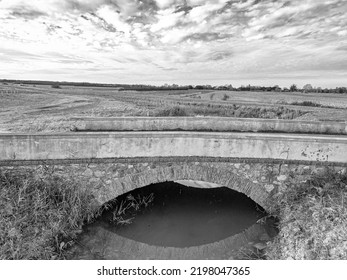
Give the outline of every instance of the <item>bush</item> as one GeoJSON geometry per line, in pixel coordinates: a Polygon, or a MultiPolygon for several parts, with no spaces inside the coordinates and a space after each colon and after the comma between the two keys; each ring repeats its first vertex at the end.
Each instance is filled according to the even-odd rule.
{"type": "Polygon", "coordinates": [[[150,114],[153,116],[194,116],[198,115],[209,116],[235,117],[244,118],[253,118],[276,119],[294,119],[303,115],[307,113],[299,110],[290,109],[283,107],[274,108],[269,108],[250,106],[230,104],[231,105],[204,104],[192,103],[187,104],[183,105],[182,104],[157,110],[155,110],[150,114]]]}
{"type": "Polygon", "coordinates": [[[222,98],[223,101],[225,101],[229,99],[230,97],[226,94],[224,94],[222,98]]]}
{"type": "Polygon", "coordinates": [[[61,86],[58,84],[54,84],[50,86],[52,87],[51,88],[57,89],[61,89],[61,86]]]}
{"type": "Polygon", "coordinates": [[[304,101],[302,102],[292,102],[291,105],[303,106],[318,107],[322,107],[322,105],[320,104],[309,101],[304,101]]]}
{"type": "Polygon", "coordinates": [[[171,107],[165,108],[156,112],[155,115],[156,116],[188,116],[190,115],[187,109],[183,107],[179,106],[173,106],[175,107],[171,107]]]}

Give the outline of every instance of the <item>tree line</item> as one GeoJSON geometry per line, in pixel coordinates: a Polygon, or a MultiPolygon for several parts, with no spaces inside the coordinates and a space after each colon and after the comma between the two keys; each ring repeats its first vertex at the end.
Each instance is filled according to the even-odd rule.
{"type": "Polygon", "coordinates": [[[0,79],[0,82],[4,84],[38,85],[48,85],[54,88],[58,89],[62,86],[72,86],[95,87],[107,87],[118,88],[118,90],[130,90],[143,91],[166,90],[188,90],[192,89],[201,90],[219,90],[242,91],[258,91],[283,92],[326,93],[337,93],[342,94],[347,93],[347,88],[345,87],[328,88],[314,87],[310,84],[307,84],[300,88],[295,84],[293,84],[288,87],[281,87],[277,85],[271,86],[254,86],[250,84],[246,86],[242,85],[239,87],[234,87],[230,84],[216,86],[208,85],[187,85],[183,86],[176,84],[165,84],[160,86],[140,84],[112,84],[100,83],[78,82],[63,82],[47,81],[25,80],[16,80],[0,79]]]}

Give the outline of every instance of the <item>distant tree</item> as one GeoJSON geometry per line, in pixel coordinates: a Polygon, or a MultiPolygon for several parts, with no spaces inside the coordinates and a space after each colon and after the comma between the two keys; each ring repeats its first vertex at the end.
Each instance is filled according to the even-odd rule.
{"type": "Polygon", "coordinates": [[[347,93],[347,88],[345,87],[340,87],[338,88],[337,88],[336,92],[339,93],[347,93]]]}
{"type": "Polygon", "coordinates": [[[278,86],[280,85],[276,85],[273,87],[274,91],[279,92],[281,91],[281,87],[278,86]]]}
{"type": "Polygon", "coordinates": [[[304,92],[310,92],[314,89],[313,88],[311,84],[306,84],[305,86],[304,84],[303,91],[304,92]]]}
{"type": "Polygon", "coordinates": [[[232,85],[230,84],[226,84],[225,87],[229,90],[233,90],[234,89],[232,85]]]}
{"type": "Polygon", "coordinates": [[[297,85],[296,84],[292,84],[290,87],[290,91],[295,92],[298,90],[297,87],[297,85]]]}

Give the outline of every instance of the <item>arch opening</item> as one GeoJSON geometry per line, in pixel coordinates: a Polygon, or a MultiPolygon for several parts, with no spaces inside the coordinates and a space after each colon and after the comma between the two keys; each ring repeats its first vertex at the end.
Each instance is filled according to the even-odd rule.
{"type": "MultiPolygon", "coordinates": [[[[277,233],[269,232],[267,223],[257,223],[265,215],[271,197],[264,187],[243,174],[238,174],[230,170],[229,166],[221,164],[217,166],[201,163],[177,163],[166,166],[160,166],[137,173],[129,173],[123,177],[114,179],[111,183],[103,184],[95,190],[96,201],[100,208],[106,209],[101,218],[93,224],[86,226],[79,240],[79,244],[88,244],[88,250],[83,246],[73,250],[73,258],[82,258],[93,259],[101,257],[103,259],[233,259],[245,258],[239,255],[240,248],[259,241],[263,243],[272,239],[277,233]],[[129,213],[120,218],[120,224],[110,222],[117,204],[120,205],[123,200],[132,203],[134,199],[143,201],[136,211],[132,209],[129,213]],[[240,212],[245,205],[251,206],[251,219],[239,218],[243,215],[233,213],[235,205],[242,206],[240,212]],[[169,226],[175,224],[173,217],[168,209],[177,209],[181,220],[176,220],[176,228],[169,226]],[[173,203],[167,210],[160,203],[168,204],[173,203]],[[232,226],[237,220],[241,221],[238,228],[232,226]],[[182,193],[187,195],[181,200],[176,199],[182,197],[182,193]],[[96,254],[90,256],[90,252],[101,252],[96,254]],[[212,207],[220,207],[225,209],[217,209],[212,207]],[[154,200],[150,199],[152,192],[154,200]],[[164,214],[170,214],[166,219],[164,214]],[[180,232],[183,227],[184,233],[180,232]]],[[[121,208],[127,208],[124,202],[121,208]]],[[[273,223],[269,225],[273,228],[273,223]]]]}
{"type": "Polygon", "coordinates": [[[260,240],[271,240],[271,235],[264,224],[256,222],[267,214],[262,207],[245,195],[222,185],[202,181],[186,180],[177,182],[169,181],[157,183],[134,189],[119,196],[109,202],[101,217],[94,223],[85,227],[77,245],[71,252],[71,259],[175,259],[243,259],[243,249],[260,240]],[[124,213],[115,220],[114,212],[120,209],[127,209],[124,213]]]}
{"type": "Polygon", "coordinates": [[[166,182],[153,184],[130,191],[118,197],[110,203],[111,207],[100,217],[104,223],[109,225],[108,230],[129,239],[155,246],[183,248],[207,244],[219,241],[239,233],[245,230],[254,224],[266,214],[264,209],[244,194],[219,185],[201,181],[190,181],[166,182]]]}
{"type": "Polygon", "coordinates": [[[97,194],[98,200],[98,204],[101,206],[121,195],[130,191],[153,184],[171,181],[176,182],[186,182],[190,181],[199,182],[206,182],[200,186],[207,189],[217,185],[226,187],[244,194],[250,198],[266,210],[268,209],[270,203],[269,194],[263,186],[250,180],[250,179],[245,176],[241,176],[232,172],[226,168],[219,168],[207,165],[197,164],[187,164],[177,165],[179,164],[166,167],[160,167],[140,173],[132,174],[116,180],[112,184],[105,186],[101,189],[101,193],[97,194]]]}

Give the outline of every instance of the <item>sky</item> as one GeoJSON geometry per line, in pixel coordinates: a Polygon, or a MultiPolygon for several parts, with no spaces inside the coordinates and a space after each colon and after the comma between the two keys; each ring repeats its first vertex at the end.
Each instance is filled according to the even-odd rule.
{"type": "Polygon", "coordinates": [[[293,82],[299,86],[309,83],[315,86],[328,87],[347,86],[347,0],[165,0],[0,0],[0,78],[9,79],[98,82],[105,83],[152,84],[161,85],[165,83],[184,85],[208,84],[215,85],[231,84],[235,86],[246,85],[277,85],[289,87],[293,82]]]}

